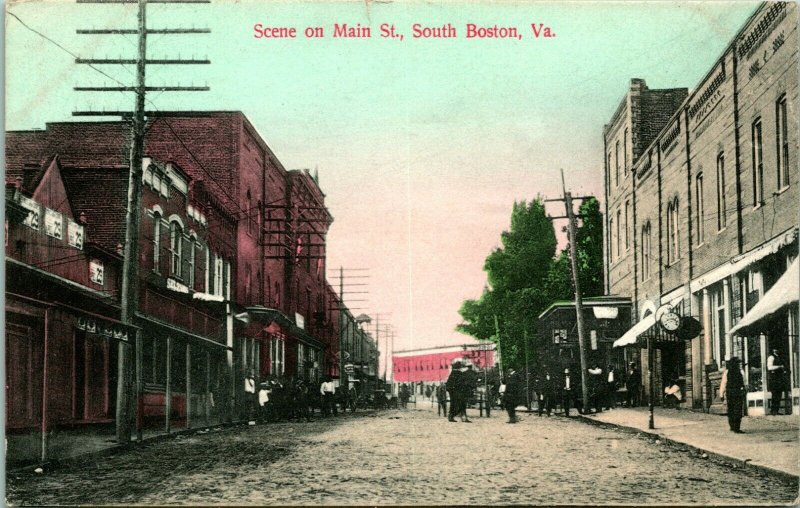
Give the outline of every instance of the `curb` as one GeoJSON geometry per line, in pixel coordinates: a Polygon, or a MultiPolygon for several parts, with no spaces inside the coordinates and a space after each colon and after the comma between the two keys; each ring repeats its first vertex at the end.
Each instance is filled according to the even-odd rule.
{"type": "Polygon", "coordinates": [[[743,460],[738,458],[705,449],[680,441],[675,440],[650,430],[646,430],[636,427],[596,420],[585,415],[579,414],[576,416],[582,421],[588,424],[600,427],[610,427],[619,429],[629,433],[643,434],[660,440],[670,444],[683,447],[698,453],[703,453],[710,457],[726,463],[735,465],[745,469],[754,469],[768,475],[780,477],[782,480],[796,482],[800,476],[778,469],[772,467],[754,463],[747,459],[743,460]]]}

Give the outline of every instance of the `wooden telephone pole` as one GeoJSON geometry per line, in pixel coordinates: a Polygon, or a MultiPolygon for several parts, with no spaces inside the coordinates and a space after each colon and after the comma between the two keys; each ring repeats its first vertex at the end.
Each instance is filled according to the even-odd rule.
{"type": "Polygon", "coordinates": [[[575,302],[577,325],[579,353],[581,366],[581,377],[583,404],[584,412],[589,405],[588,390],[587,361],[585,343],[585,329],[583,312],[582,299],[577,261],[576,228],[576,217],[574,213],[572,200],[581,198],[574,198],[566,189],[563,168],[561,172],[563,198],[559,199],[549,199],[544,201],[563,201],[565,205],[566,215],[562,217],[552,217],[552,219],[568,219],[568,227],[567,225],[572,275],[575,292],[575,302]]]}
{"type": "Polygon", "coordinates": [[[587,362],[585,344],[585,329],[583,317],[582,298],[577,260],[576,230],[576,220],[573,209],[571,193],[566,191],[563,169],[561,170],[562,188],[568,221],[568,230],[572,273],[575,291],[575,302],[581,372],[583,407],[584,413],[589,406],[587,369],[588,367],[587,362]]]}
{"type": "MultiPolygon", "coordinates": [[[[131,119],[131,140],[123,265],[120,304],[122,323],[134,325],[138,309],[139,273],[139,228],[146,119],[145,103],[147,91],[207,91],[209,87],[191,87],[174,86],[146,87],[146,68],[148,64],[172,65],[177,64],[209,64],[209,60],[193,60],[171,59],[147,60],[147,33],[176,34],[210,33],[210,29],[170,29],[148,30],[146,23],[146,9],[148,3],[210,3],[210,0],[77,0],[78,3],[117,4],[138,3],[138,29],[104,29],[78,30],[77,33],[95,35],[134,34],[138,36],[136,59],[91,59],[77,58],[75,63],[93,66],[109,64],[123,65],[136,64],[136,85],[132,86],[94,87],[75,87],[75,91],[108,92],[135,92],[135,109],[133,113],[117,111],[74,111],[73,116],[122,116],[131,119]]],[[[116,412],[116,438],[119,443],[129,442],[131,438],[132,405],[131,400],[131,345],[121,341],[118,345],[118,366],[116,412]]],[[[137,396],[141,396],[142,384],[138,358],[141,358],[141,338],[137,332],[136,342],[137,362],[137,396]]]]}

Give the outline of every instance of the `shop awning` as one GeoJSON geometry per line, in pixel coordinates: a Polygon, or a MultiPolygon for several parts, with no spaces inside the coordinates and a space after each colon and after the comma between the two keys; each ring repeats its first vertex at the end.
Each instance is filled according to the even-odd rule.
{"type": "Polygon", "coordinates": [[[655,314],[650,313],[632,327],[618,339],[613,342],[613,347],[624,347],[635,343],[640,335],[650,329],[655,323],[655,314]]]}
{"type": "Polygon", "coordinates": [[[745,315],[738,324],[731,328],[730,334],[742,333],[759,325],[761,321],[787,306],[793,303],[797,303],[800,295],[800,271],[798,268],[798,260],[797,258],[780,278],[753,307],[745,315]]]}

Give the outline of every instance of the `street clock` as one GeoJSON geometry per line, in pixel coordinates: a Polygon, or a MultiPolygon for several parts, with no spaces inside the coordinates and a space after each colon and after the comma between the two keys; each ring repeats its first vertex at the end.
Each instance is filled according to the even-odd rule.
{"type": "Polygon", "coordinates": [[[660,320],[660,324],[666,331],[671,332],[675,332],[680,328],[681,324],[681,317],[673,312],[669,311],[662,314],[660,320]]]}

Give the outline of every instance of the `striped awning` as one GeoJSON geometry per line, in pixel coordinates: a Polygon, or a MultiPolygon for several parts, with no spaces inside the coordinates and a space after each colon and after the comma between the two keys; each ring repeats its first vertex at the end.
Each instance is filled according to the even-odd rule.
{"type": "Polygon", "coordinates": [[[655,315],[651,313],[646,316],[627,331],[618,339],[614,341],[613,346],[614,348],[627,346],[636,343],[638,337],[650,329],[654,325],[656,320],[655,315]]]}

